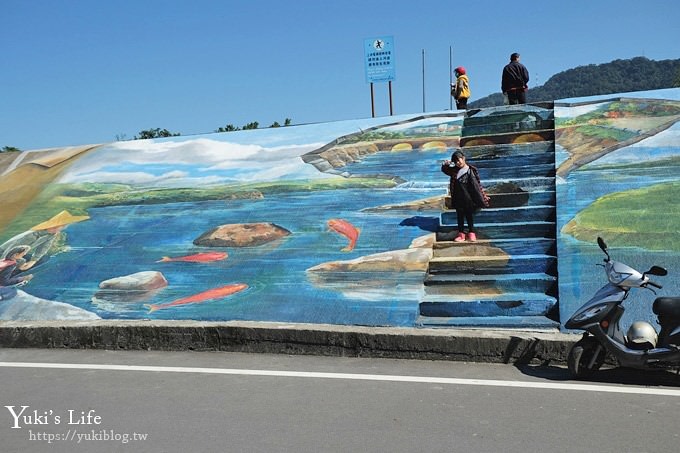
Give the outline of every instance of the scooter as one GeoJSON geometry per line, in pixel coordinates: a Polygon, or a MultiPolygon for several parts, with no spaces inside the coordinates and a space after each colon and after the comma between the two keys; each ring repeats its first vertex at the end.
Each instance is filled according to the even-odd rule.
{"type": "Polygon", "coordinates": [[[619,323],[625,311],[622,304],[632,288],[644,288],[656,293],[653,288],[659,289],[663,287],[650,279],[648,275],[661,276],[667,275],[667,270],[658,266],[652,266],[648,271],[641,273],[625,264],[611,260],[606,243],[598,236],[597,243],[606,256],[603,266],[609,282],[598,290],[594,296],[580,307],[564,325],[568,329],[585,330],[583,337],[573,345],[569,353],[567,362],[570,373],[574,378],[583,379],[588,378],[603,365],[608,354],[614,357],[620,366],[638,369],[676,369],[680,374],[680,297],[656,297],[652,308],[657,317],[661,329],[658,334],[652,325],[643,321],[634,322],[628,330],[627,334],[623,335],[619,323]]]}

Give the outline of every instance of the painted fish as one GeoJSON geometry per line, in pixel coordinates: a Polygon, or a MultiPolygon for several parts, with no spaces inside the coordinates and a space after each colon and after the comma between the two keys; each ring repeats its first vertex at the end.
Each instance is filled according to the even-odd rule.
{"type": "Polygon", "coordinates": [[[176,257],[171,257],[165,256],[157,262],[186,262],[203,263],[217,261],[227,258],[228,254],[225,252],[204,252],[191,255],[176,257]]]}
{"type": "Polygon", "coordinates": [[[350,223],[345,220],[341,219],[331,219],[327,221],[328,227],[334,231],[346,237],[349,241],[349,245],[341,250],[343,251],[349,251],[353,250],[355,246],[360,233],[360,230],[350,223]]]}
{"type": "Polygon", "coordinates": [[[159,310],[175,306],[198,303],[210,300],[223,298],[241,291],[248,288],[248,285],[243,283],[237,283],[224,286],[223,287],[215,288],[183,298],[178,299],[172,302],[164,304],[145,304],[145,308],[149,308],[149,313],[159,310]]]}

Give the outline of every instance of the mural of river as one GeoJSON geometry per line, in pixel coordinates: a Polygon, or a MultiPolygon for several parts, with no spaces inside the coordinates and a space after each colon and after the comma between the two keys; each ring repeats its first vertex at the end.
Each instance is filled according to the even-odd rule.
{"type": "MultiPolygon", "coordinates": [[[[415,327],[424,293],[423,280],[448,181],[438,166],[460,143],[463,116],[455,112],[422,114],[265,129],[23,152],[0,159],[0,195],[4,196],[0,219],[0,320],[147,319],[218,321],[239,320],[415,327]],[[223,227],[249,228],[263,224],[280,235],[257,243],[207,244],[198,239],[223,227]],[[118,290],[102,288],[114,281],[118,290]],[[121,291],[131,280],[137,286],[121,291]],[[139,275],[154,277],[141,283],[139,275]]],[[[680,215],[680,88],[561,101],[555,108],[556,150],[557,247],[560,320],[564,321],[603,284],[602,255],[594,242],[598,233],[609,243],[612,256],[643,271],[656,263],[670,270],[659,295],[680,295],[680,239],[677,234],[680,215]]],[[[625,326],[636,319],[654,320],[651,312],[652,292],[637,291],[626,304],[625,326]]]]}
{"type": "MultiPolygon", "coordinates": [[[[401,209],[370,211],[374,208],[440,196],[446,192],[447,177],[440,172],[439,165],[453,150],[440,146],[405,151],[376,151],[327,174],[300,160],[300,155],[323,145],[324,134],[305,138],[307,144],[299,145],[301,137],[291,131],[262,131],[258,145],[247,143],[255,134],[220,134],[219,144],[206,137],[120,143],[95,150],[81,158],[57,180],[59,199],[87,194],[91,184],[126,185],[126,197],[134,190],[144,191],[235,183],[305,181],[346,180],[333,174],[340,172],[369,180],[376,174],[389,175],[389,183],[366,188],[341,185],[331,190],[287,190],[269,192],[262,196],[199,201],[147,202],[87,208],[89,219],[71,224],[66,229],[68,249],[31,268],[34,278],[21,290],[40,299],[65,302],[107,319],[253,320],[363,325],[413,326],[422,292],[423,272],[353,272],[319,273],[306,271],[319,264],[408,248],[415,239],[434,232],[430,227],[437,222],[439,211],[426,213],[401,209]],[[219,225],[261,223],[272,223],[289,231],[291,235],[266,244],[250,247],[198,247],[192,242],[203,233],[219,225]],[[154,291],[119,294],[99,289],[100,282],[149,270],[162,273],[169,285],[154,291]],[[248,288],[225,297],[165,307],[168,303],[231,284],[245,284],[248,288]],[[349,239],[328,228],[329,219],[343,219],[361,231],[355,247],[350,251],[343,251],[349,239]],[[163,257],[178,258],[206,252],[225,252],[228,257],[207,262],[161,261],[163,257]],[[430,221],[416,225],[408,220],[416,215],[430,221]],[[275,132],[279,138],[268,138],[275,132]]],[[[411,122],[395,128],[441,128],[441,122],[461,122],[456,116],[411,122]]],[[[356,130],[352,124],[341,123],[331,136],[338,138],[344,129],[356,130]]],[[[72,211],[81,199],[75,197],[63,206],[72,211]]],[[[53,194],[42,195],[54,205],[53,194]]]]}
{"type": "MultiPolygon", "coordinates": [[[[677,180],[680,170],[680,165],[664,165],[651,170],[643,169],[622,175],[618,172],[596,169],[580,171],[570,175],[569,184],[558,185],[558,195],[579,201],[575,203],[566,205],[559,211],[558,222],[560,229],[580,211],[605,194],[649,186],[655,184],[677,180]]],[[[595,291],[606,283],[606,278],[603,268],[595,265],[603,263],[604,255],[595,243],[579,241],[568,235],[560,236],[560,301],[563,312],[571,314],[582,304],[594,295],[595,291]]],[[[655,264],[669,269],[668,277],[658,277],[655,279],[665,287],[658,291],[659,295],[680,295],[680,279],[676,278],[680,270],[680,256],[676,252],[647,250],[642,247],[615,247],[610,247],[610,253],[615,260],[623,262],[641,271],[645,271],[655,264]]],[[[651,308],[655,295],[649,291],[633,291],[626,305],[625,328],[633,321],[641,319],[655,323],[651,308]]],[[[626,148],[614,153],[611,158],[632,152],[626,148]]],[[[603,239],[607,240],[607,236],[603,233],[603,239]]],[[[664,150],[656,149],[658,153],[664,150]]]]}
{"type": "MultiPolygon", "coordinates": [[[[603,268],[596,265],[603,262],[604,255],[594,240],[579,240],[563,231],[566,224],[601,198],[614,193],[629,193],[637,189],[644,189],[658,185],[677,183],[680,173],[680,123],[675,122],[671,127],[633,144],[625,146],[578,169],[569,173],[566,178],[558,178],[557,185],[558,210],[559,288],[561,320],[566,319],[607,282],[603,268]]],[[[649,200],[650,214],[657,216],[657,231],[640,231],[638,244],[621,244],[617,242],[619,234],[608,232],[604,226],[601,236],[609,245],[612,258],[630,265],[643,272],[653,265],[659,265],[668,269],[668,276],[655,278],[663,287],[656,295],[650,291],[634,290],[624,305],[626,313],[622,321],[624,330],[635,320],[646,320],[656,326],[656,318],[651,309],[652,303],[657,296],[680,296],[680,254],[670,246],[677,236],[678,226],[667,225],[667,221],[674,222],[680,212],[677,198],[667,196],[660,200],[656,198],[649,200]],[[648,240],[650,234],[667,236],[667,250],[652,247],[648,240]],[[656,206],[661,200],[664,205],[656,206]]],[[[639,206],[631,206],[630,217],[616,220],[620,224],[619,231],[634,232],[640,229],[636,222],[639,206]]],[[[560,115],[568,118],[596,108],[601,105],[595,102],[589,105],[562,109],[560,115]]],[[[558,145],[556,159],[558,165],[566,160],[569,153],[558,145]]],[[[680,90],[663,90],[663,98],[679,100],[680,90]]],[[[656,98],[658,94],[653,92],[627,94],[632,98],[656,98]]],[[[601,214],[603,223],[611,223],[613,213],[605,211],[601,214]]],[[[629,122],[631,128],[645,123],[644,119],[640,118],[629,122]]]]}

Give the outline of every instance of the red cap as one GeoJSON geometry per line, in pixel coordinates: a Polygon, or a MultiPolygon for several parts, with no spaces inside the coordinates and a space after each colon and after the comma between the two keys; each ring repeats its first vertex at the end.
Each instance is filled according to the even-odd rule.
{"type": "Polygon", "coordinates": [[[455,72],[461,75],[465,75],[466,73],[466,72],[465,68],[461,66],[462,67],[457,67],[455,70],[455,72]]]}

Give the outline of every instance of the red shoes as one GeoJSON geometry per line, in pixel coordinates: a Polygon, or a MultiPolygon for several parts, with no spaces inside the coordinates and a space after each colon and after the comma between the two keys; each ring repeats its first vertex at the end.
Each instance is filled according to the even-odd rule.
{"type": "MultiPolygon", "coordinates": [[[[466,239],[466,234],[462,232],[459,232],[457,236],[452,240],[455,242],[464,242],[466,239]]],[[[469,232],[467,235],[467,240],[470,242],[476,242],[477,240],[476,234],[473,232],[469,232]]]]}

